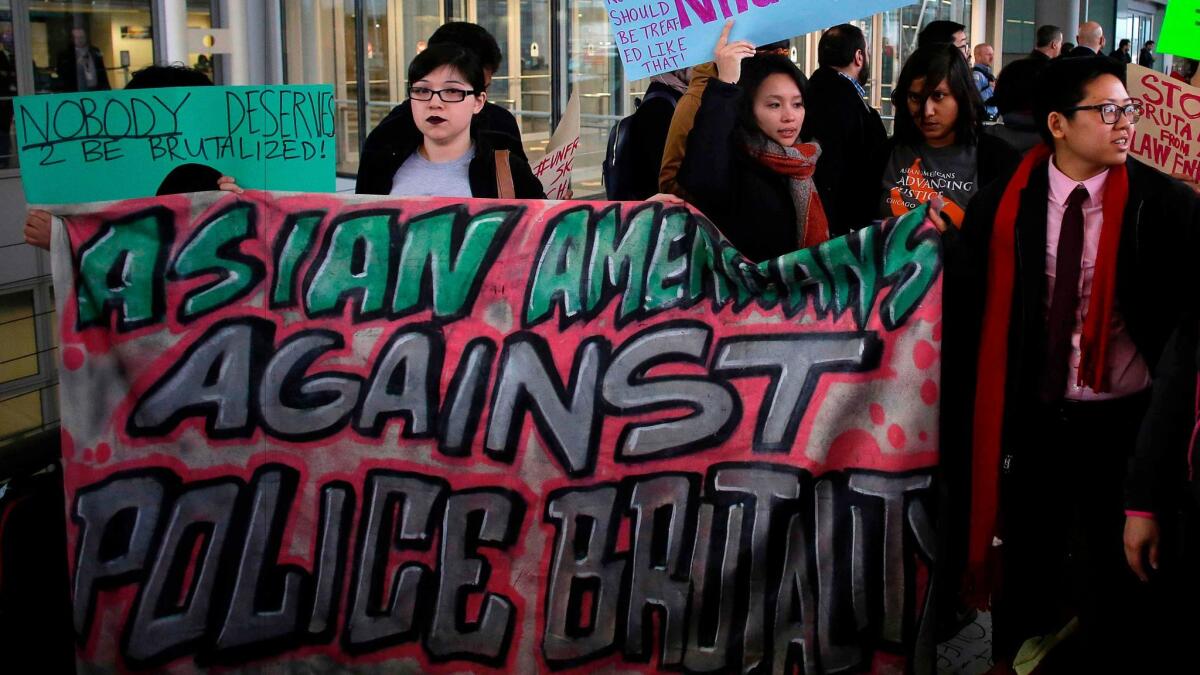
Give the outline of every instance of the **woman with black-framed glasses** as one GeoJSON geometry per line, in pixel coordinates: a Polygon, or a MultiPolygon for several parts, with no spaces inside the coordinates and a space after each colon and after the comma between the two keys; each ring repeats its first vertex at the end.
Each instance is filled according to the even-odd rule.
{"type": "Polygon", "coordinates": [[[542,186],[523,157],[508,150],[511,138],[478,128],[473,122],[486,103],[487,98],[484,69],[477,55],[458,45],[438,44],[430,46],[415,57],[408,69],[409,97],[413,125],[395,125],[386,120],[371,133],[364,145],[356,189],[356,193],[401,196],[419,196],[545,199],[542,186]]]}

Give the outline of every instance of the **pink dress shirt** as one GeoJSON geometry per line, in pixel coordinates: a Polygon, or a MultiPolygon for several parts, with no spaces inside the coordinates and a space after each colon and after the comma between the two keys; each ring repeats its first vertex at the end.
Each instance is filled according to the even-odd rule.
{"type": "MultiPolygon", "coordinates": [[[[1080,356],[1080,339],[1084,317],[1089,304],[1103,218],[1103,198],[1108,172],[1106,171],[1081,183],[1090,195],[1083,205],[1084,225],[1084,242],[1079,294],[1080,300],[1076,313],[1065,393],[1066,400],[1089,401],[1119,398],[1140,392],[1150,386],[1150,377],[1147,365],[1139,353],[1125,326],[1118,303],[1114,304],[1108,362],[1111,392],[1100,393],[1077,385],[1080,356]]],[[[1055,282],[1056,257],[1063,216],[1069,196],[1079,183],[1058,170],[1052,156],[1049,166],[1049,198],[1047,208],[1046,255],[1047,294],[1043,302],[1048,312],[1055,282]]]]}

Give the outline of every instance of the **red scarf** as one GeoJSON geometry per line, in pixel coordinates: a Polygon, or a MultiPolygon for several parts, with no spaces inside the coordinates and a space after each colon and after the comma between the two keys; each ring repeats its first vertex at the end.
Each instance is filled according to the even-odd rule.
{"type": "MultiPolygon", "coordinates": [[[[984,609],[988,607],[993,584],[992,543],[996,533],[998,506],[998,486],[1007,368],[1007,350],[1012,298],[1015,280],[1015,228],[1021,195],[1034,168],[1047,162],[1051,152],[1046,144],[1040,144],[1028,152],[1006,187],[996,215],[990,242],[986,297],[977,369],[977,384],[974,410],[972,492],[968,566],[965,593],[969,605],[984,609]]],[[[1083,323],[1078,384],[1098,392],[1109,391],[1107,360],[1116,284],[1117,257],[1125,206],[1128,196],[1128,177],[1125,164],[1109,169],[1103,203],[1103,221],[1089,304],[1083,323]]]]}
{"type": "Polygon", "coordinates": [[[818,144],[797,142],[791,148],[798,152],[798,157],[772,150],[783,147],[773,141],[761,144],[747,144],[746,152],[761,164],[776,173],[789,177],[790,191],[796,211],[797,226],[803,234],[797,237],[799,248],[807,248],[829,240],[828,224],[821,201],[812,179],[821,150],[818,144]]]}

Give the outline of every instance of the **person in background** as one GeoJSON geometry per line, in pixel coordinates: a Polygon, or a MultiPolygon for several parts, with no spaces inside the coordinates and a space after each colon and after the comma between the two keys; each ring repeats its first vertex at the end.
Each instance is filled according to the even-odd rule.
{"type": "Polygon", "coordinates": [[[370,161],[361,161],[355,193],[376,195],[545,199],[543,188],[523,157],[513,152],[501,152],[512,139],[506,134],[487,130],[473,123],[486,104],[484,65],[474,51],[456,44],[438,43],[429,46],[411,61],[407,75],[409,86],[407,106],[413,124],[398,124],[392,114],[371,132],[364,145],[363,157],[371,156],[370,161]],[[511,184],[503,178],[505,167],[510,174],[511,184]]]}
{"type": "Polygon", "coordinates": [[[1001,139],[1022,154],[1042,142],[1033,115],[1033,101],[1034,83],[1038,74],[1051,60],[1030,57],[1012,62],[1003,69],[997,79],[991,103],[996,106],[1003,123],[984,127],[984,132],[1001,139]]]}
{"type": "Polygon", "coordinates": [[[13,41],[12,30],[4,29],[0,34],[0,168],[7,168],[10,163],[14,163],[10,157],[12,151],[11,132],[13,117],[13,103],[11,98],[17,95],[17,83],[13,50],[13,41]]]}
{"type": "Polygon", "coordinates": [[[1154,50],[1155,40],[1148,40],[1143,46],[1139,52],[1138,63],[1140,66],[1153,69],[1155,66],[1154,50]]]}
{"type": "Polygon", "coordinates": [[[678,174],[680,185],[695,198],[693,202],[746,258],[758,262],[827,241],[829,234],[820,198],[812,179],[821,152],[818,144],[802,142],[801,131],[805,116],[805,77],[787,57],[776,55],[756,56],[752,45],[744,41],[728,41],[729,27],[727,23],[715,49],[717,77],[709,81],[688,140],[688,147],[678,174]]]}
{"type": "Polygon", "coordinates": [[[882,196],[879,213],[881,217],[899,216],[938,195],[945,203],[939,217],[946,218],[956,226],[961,225],[964,211],[980,187],[1003,175],[1019,161],[1019,153],[995,136],[982,134],[981,115],[982,105],[965,59],[952,43],[933,43],[917,49],[903,67],[892,95],[895,112],[894,132],[881,180],[882,196]]]}
{"type": "Polygon", "coordinates": [[[1119,42],[1118,48],[1112,51],[1109,56],[1115,60],[1125,64],[1132,64],[1131,49],[1131,41],[1128,39],[1121,39],[1119,42]]]}
{"type": "Polygon", "coordinates": [[[1076,46],[1074,42],[1063,42],[1061,50],[1059,56],[1055,58],[1062,58],[1070,55],[1071,52],[1075,50],[1076,46]]]}
{"type": "Polygon", "coordinates": [[[1105,42],[1102,26],[1096,21],[1086,21],[1079,26],[1076,38],[1078,45],[1066,52],[1067,57],[1074,57],[1102,55],[1105,42]]]}
{"type": "Polygon", "coordinates": [[[969,60],[971,55],[965,25],[956,22],[947,20],[937,20],[929,23],[918,35],[918,48],[935,44],[950,44],[957,48],[965,60],[969,60]]]}
{"type": "Polygon", "coordinates": [[[1173,61],[1170,77],[1189,84],[1198,71],[1198,62],[1194,60],[1182,57],[1176,57],[1173,61]]]}
{"type": "Polygon", "coordinates": [[[972,69],[972,75],[976,86],[985,105],[984,110],[987,121],[993,121],[997,118],[998,112],[995,106],[987,104],[988,100],[993,96],[996,78],[992,70],[994,59],[994,48],[984,42],[974,47],[974,65],[972,69]]]}
{"type": "MultiPolygon", "coordinates": [[[[242,189],[236,184],[236,180],[207,165],[196,163],[186,163],[173,168],[163,179],[155,195],[159,196],[216,190],[241,193],[242,189]]],[[[202,72],[180,64],[165,66],[151,66],[135,72],[125,89],[131,90],[178,87],[213,86],[213,82],[202,72]]],[[[24,228],[25,243],[48,250],[50,246],[52,215],[47,211],[39,209],[30,209],[24,228]]]]}
{"type": "MultiPolygon", "coordinates": [[[[688,146],[688,139],[705,90],[710,79],[717,75],[717,67],[713,61],[692,68],[688,88],[676,105],[664,150],[659,175],[659,190],[663,193],[676,195],[686,200],[690,199],[677,180],[677,175],[688,146]]],[[[783,40],[759,46],[755,49],[756,54],[776,54],[785,56],[789,54],[790,42],[783,40]]],[[[725,30],[727,31],[733,26],[733,19],[726,21],[725,30]]]]}
{"type": "MultiPolygon", "coordinates": [[[[439,44],[449,44],[462,47],[473,53],[482,64],[484,79],[481,91],[486,92],[501,64],[503,56],[496,39],[480,25],[467,22],[448,22],[439,27],[428,39],[426,48],[439,44]]],[[[527,160],[519,126],[514,115],[508,110],[488,100],[472,122],[482,130],[492,132],[490,138],[497,148],[509,151],[527,160]]],[[[416,132],[410,101],[407,99],[390,111],[376,128],[384,130],[384,135],[409,136],[416,132]]],[[[360,157],[360,173],[364,165],[369,172],[374,172],[377,166],[389,166],[393,158],[376,154],[380,146],[372,144],[369,135],[360,157]]]]}
{"type": "Polygon", "coordinates": [[[89,44],[88,35],[83,28],[73,28],[70,32],[70,44],[58,53],[56,60],[57,90],[65,92],[75,92],[109,90],[110,86],[101,52],[95,47],[89,44]]]}
{"type": "Polygon", "coordinates": [[[881,172],[888,136],[879,113],[866,103],[863,85],[869,81],[869,58],[864,34],[861,29],[851,24],[842,24],[825,30],[818,44],[818,68],[809,81],[802,135],[818,142],[822,150],[814,180],[822,197],[831,237],[837,237],[864,226],[877,219],[878,185],[861,179],[865,175],[875,176],[881,172]]]}
{"type": "MultiPolygon", "coordinates": [[[[1132,496],[1157,483],[1157,476],[1126,496],[1123,484],[1149,397],[1152,374],[1172,330],[1196,306],[1196,293],[1160,293],[1150,289],[1189,289],[1195,287],[1194,258],[1200,226],[1200,201],[1186,186],[1129,157],[1128,144],[1142,108],[1124,88],[1124,65],[1102,56],[1058,59],[1045,66],[1035,85],[1034,111],[1044,143],[1026,155],[1016,172],[986,188],[971,202],[960,234],[967,257],[946,267],[970,270],[970,280],[959,283],[945,313],[972,326],[975,362],[973,389],[972,464],[967,595],[975,605],[992,604],[994,661],[1001,664],[1020,659],[1026,673],[1052,644],[1043,672],[1175,673],[1179,661],[1163,663],[1165,627],[1179,615],[1153,605],[1154,585],[1142,585],[1126,561],[1126,549],[1145,550],[1158,533],[1157,507],[1132,496]]],[[[947,325],[946,341],[972,335],[947,325]]]]}
{"type": "Polygon", "coordinates": [[[1047,60],[1058,58],[1065,46],[1063,42],[1064,35],[1062,29],[1053,25],[1043,25],[1037,29],[1035,48],[1030,52],[1029,57],[1034,59],[1047,60]]]}
{"type": "Polygon", "coordinates": [[[687,89],[690,76],[690,69],[682,69],[653,76],[644,96],[631,117],[626,145],[632,152],[628,165],[631,169],[628,191],[622,190],[622,194],[613,194],[609,197],[614,200],[645,200],[659,192],[659,174],[667,139],[676,105],[687,89]]]}

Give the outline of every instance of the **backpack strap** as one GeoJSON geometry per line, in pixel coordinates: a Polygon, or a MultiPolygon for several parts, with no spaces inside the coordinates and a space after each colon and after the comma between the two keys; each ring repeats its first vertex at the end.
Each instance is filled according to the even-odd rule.
{"type": "Polygon", "coordinates": [[[515,190],[513,178],[509,162],[510,150],[497,150],[494,152],[496,167],[497,197],[501,199],[515,199],[515,190]]]}

